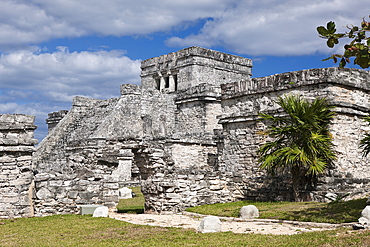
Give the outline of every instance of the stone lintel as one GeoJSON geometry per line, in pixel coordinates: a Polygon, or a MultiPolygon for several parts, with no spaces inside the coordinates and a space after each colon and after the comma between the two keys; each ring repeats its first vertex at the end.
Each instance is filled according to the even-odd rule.
{"type": "Polygon", "coordinates": [[[221,86],[222,99],[228,99],[248,95],[279,91],[311,85],[326,84],[341,85],[370,92],[370,86],[368,82],[370,81],[370,73],[364,70],[349,68],[324,68],[322,69],[311,69],[278,74],[260,78],[253,78],[249,80],[223,84],[221,86]]]}
{"type": "Polygon", "coordinates": [[[181,100],[179,100],[175,101],[175,104],[180,104],[192,102],[201,101],[215,101],[220,102],[221,100],[217,97],[208,96],[204,96],[202,97],[197,97],[189,98],[181,100]]]}
{"type": "Polygon", "coordinates": [[[20,123],[16,124],[12,123],[6,124],[8,123],[1,123],[0,126],[0,131],[3,130],[22,130],[20,131],[29,130],[33,130],[37,129],[37,126],[33,124],[24,124],[20,123]]]}
{"type": "MultiPolygon", "coordinates": [[[[369,112],[368,108],[345,102],[334,101],[330,102],[336,107],[332,111],[338,114],[356,115],[362,117],[367,116],[369,112]]],[[[227,115],[223,115],[218,117],[219,119],[219,124],[236,123],[240,122],[244,122],[257,121],[259,117],[260,116],[252,114],[248,114],[242,115],[244,114],[234,115],[227,115]]],[[[285,113],[280,110],[274,110],[272,111],[268,111],[264,113],[266,113],[277,116],[282,116],[286,115],[285,113]]]]}
{"type": "Polygon", "coordinates": [[[31,146],[0,146],[0,152],[30,152],[30,153],[35,151],[35,147],[33,145],[31,146]]]}

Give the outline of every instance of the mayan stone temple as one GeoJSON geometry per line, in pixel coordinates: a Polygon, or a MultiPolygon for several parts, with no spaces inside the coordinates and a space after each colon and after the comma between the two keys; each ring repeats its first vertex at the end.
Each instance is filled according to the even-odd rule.
{"type": "Polygon", "coordinates": [[[323,200],[322,196],[329,192],[341,195],[348,193],[350,199],[364,197],[370,193],[370,165],[368,160],[362,157],[358,144],[370,127],[362,119],[370,111],[370,72],[361,70],[333,68],[305,70],[252,79],[252,60],[199,47],[191,47],[176,52],[143,61],[141,67],[141,85],[123,84],[120,89],[121,97],[103,100],[75,97],[70,110],[51,113],[48,118],[49,134],[35,149],[32,132],[35,128],[31,116],[1,115],[0,122],[2,139],[0,145],[1,174],[0,181],[0,217],[19,216],[41,216],[55,214],[78,213],[78,205],[96,204],[115,207],[119,199],[119,188],[140,185],[145,198],[145,211],[155,213],[176,212],[198,205],[247,199],[258,200],[292,200],[292,190],[288,177],[271,177],[258,167],[256,152],[267,137],[261,134],[266,128],[265,124],[258,120],[258,112],[279,113],[275,98],[287,94],[299,94],[310,100],[316,97],[327,97],[335,107],[336,116],[331,129],[338,158],[334,166],[317,179],[315,186],[301,188],[301,195],[308,200],[323,200]],[[8,127],[12,120],[18,127],[8,127]]]}

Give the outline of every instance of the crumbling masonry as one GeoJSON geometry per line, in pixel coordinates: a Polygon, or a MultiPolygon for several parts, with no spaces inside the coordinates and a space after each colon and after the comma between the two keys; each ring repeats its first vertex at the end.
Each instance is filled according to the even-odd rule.
{"type": "Polygon", "coordinates": [[[306,199],[322,200],[327,191],[338,194],[351,193],[350,198],[365,197],[370,191],[370,168],[367,159],[362,158],[358,145],[360,140],[370,128],[362,120],[369,110],[370,73],[364,70],[331,68],[299,71],[259,78],[251,78],[252,61],[248,59],[198,47],[192,47],[142,62],[142,86],[126,84],[121,86],[121,97],[105,100],[100,100],[76,97],[73,101],[71,110],[49,114],[49,134],[38,146],[33,156],[33,180],[24,184],[33,192],[32,206],[35,216],[53,214],[76,213],[78,204],[102,204],[114,207],[118,200],[118,188],[140,183],[146,202],[145,207],[147,212],[162,213],[168,211],[176,212],[192,206],[211,203],[233,201],[243,199],[268,200],[292,200],[292,192],[288,177],[271,177],[258,168],[256,151],[268,138],[261,134],[266,127],[263,122],[257,121],[259,112],[280,113],[274,100],[279,96],[290,93],[302,95],[306,98],[327,97],[334,106],[337,114],[331,128],[338,157],[335,165],[324,175],[319,177],[312,187],[301,187],[301,193],[306,199]]]}

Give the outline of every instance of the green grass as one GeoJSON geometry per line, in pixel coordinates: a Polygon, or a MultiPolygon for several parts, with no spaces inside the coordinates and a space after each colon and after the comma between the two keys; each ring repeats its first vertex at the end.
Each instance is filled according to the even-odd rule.
{"type": "MultiPolygon", "coordinates": [[[[86,215],[58,215],[40,218],[26,218],[11,220],[0,220],[0,246],[138,246],[142,247],[150,246],[257,246],[269,247],[281,246],[323,246],[327,247],[348,246],[370,246],[370,230],[354,231],[346,229],[305,233],[289,236],[285,235],[237,234],[230,232],[203,234],[187,229],[153,227],[136,225],[108,218],[96,218],[86,215]]],[[[196,207],[187,210],[198,213],[237,217],[240,208],[245,205],[252,204],[258,207],[262,218],[271,218],[295,220],[303,220],[323,222],[337,222],[357,221],[361,211],[365,206],[365,199],[346,202],[341,202],[333,204],[327,204],[311,202],[307,203],[275,202],[250,202],[244,201],[222,204],[215,204],[196,207]]],[[[137,196],[131,199],[121,200],[118,207],[120,212],[142,213],[144,206],[144,199],[138,186],[133,189],[137,196]]]]}
{"type": "MultiPolygon", "coordinates": [[[[205,205],[191,208],[188,208],[186,211],[209,215],[212,215],[228,217],[238,217],[240,209],[243,206],[252,204],[258,208],[260,213],[260,218],[313,222],[332,223],[339,223],[356,222],[360,216],[361,212],[366,205],[366,198],[356,200],[333,203],[332,204],[315,202],[264,202],[242,201],[220,204],[205,205]]],[[[134,198],[120,200],[117,209],[119,213],[144,213],[144,198],[139,187],[133,187],[131,188],[136,195],[134,198]]]]}
{"type": "Polygon", "coordinates": [[[117,207],[117,212],[120,213],[135,213],[137,214],[144,213],[144,204],[145,202],[144,197],[141,191],[140,187],[131,187],[132,191],[136,194],[136,197],[129,199],[121,199],[118,204],[117,207]]]}
{"type": "Polygon", "coordinates": [[[337,223],[356,222],[361,215],[361,212],[366,205],[366,199],[359,199],[350,201],[333,203],[331,204],[315,202],[264,202],[242,201],[220,204],[205,205],[191,208],[188,208],[186,211],[203,214],[230,217],[238,217],[239,213],[241,207],[247,205],[254,205],[259,209],[260,217],[258,218],[264,218],[312,222],[337,223]]]}
{"type": "Polygon", "coordinates": [[[165,228],[135,225],[121,221],[108,218],[96,218],[85,215],[58,215],[40,218],[27,218],[12,220],[0,220],[0,246],[141,246],[139,247],[151,246],[258,246],[268,247],[273,246],[324,246],[328,247],[335,246],[370,246],[370,231],[354,231],[343,229],[332,231],[328,231],[305,233],[290,236],[282,235],[240,234],[236,234],[229,232],[203,234],[190,230],[175,228],[165,228]]]}

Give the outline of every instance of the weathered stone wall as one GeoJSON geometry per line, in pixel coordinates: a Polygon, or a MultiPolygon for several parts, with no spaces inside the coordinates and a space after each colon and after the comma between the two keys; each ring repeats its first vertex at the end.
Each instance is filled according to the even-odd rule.
{"type": "Polygon", "coordinates": [[[143,87],[150,89],[169,90],[167,91],[185,90],[203,83],[214,85],[248,79],[251,74],[252,61],[249,59],[199,47],[191,47],[179,51],[158,57],[148,59],[142,62],[141,67],[142,71],[141,75],[143,87]]]}
{"type": "Polygon", "coordinates": [[[225,190],[226,185],[225,181],[220,180],[220,173],[215,170],[215,158],[216,146],[194,144],[164,143],[161,144],[155,143],[144,148],[136,150],[135,158],[138,164],[140,163],[139,169],[142,177],[141,184],[145,199],[145,206],[146,212],[164,213],[169,212],[178,212],[183,210],[188,207],[219,202],[224,202],[232,200],[230,191],[225,190]]]}
{"type": "Polygon", "coordinates": [[[1,114],[0,117],[0,218],[30,217],[34,215],[33,204],[33,179],[32,158],[32,154],[34,151],[34,145],[38,142],[33,137],[33,133],[36,128],[34,124],[34,116],[31,116],[19,114],[1,114]]]}
{"type": "Polygon", "coordinates": [[[320,194],[330,191],[336,193],[353,192],[352,197],[360,196],[367,192],[370,185],[367,176],[369,172],[367,161],[362,158],[357,147],[359,141],[369,128],[362,122],[361,117],[367,114],[369,107],[369,73],[361,70],[332,68],[307,70],[251,79],[251,60],[197,47],[193,47],[142,62],[142,86],[125,84],[121,86],[121,97],[107,100],[99,100],[76,97],[71,109],[38,147],[34,156],[35,174],[35,207],[36,215],[77,212],[77,206],[81,204],[105,204],[112,207],[118,200],[118,188],[128,183],[140,181],[146,201],[146,211],[161,213],[171,211],[176,212],[191,206],[242,199],[277,200],[292,200],[290,184],[286,177],[270,177],[258,168],[256,151],[267,138],[261,134],[267,126],[257,120],[259,111],[279,114],[278,105],[274,102],[278,96],[288,93],[301,94],[306,98],[327,97],[336,107],[337,114],[332,129],[338,157],[335,167],[318,180],[316,192],[312,193],[312,188],[302,188],[302,193],[314,199],[320,199],[320,194]],[[235,83],[222,84],[231,81],[235,83]]]}
{"type": "Polygon", "coordinates": [[[175,117],[175,128],[176,130],[172,138],[178,140],[193,142],[206,142],[208,143],[213,142],[212,138],[214,129],[220,129],[222,126],[218,124],[217,116],[221,114],[220,87],[207,84],[200,84],[200,85],[184,90],[180,91],[176,94],[175,103],[177,107],[175,117]]]}
{"type": "Polygon", "coordinates": [[[165,139],[174,132],[175,112],[174,95],[161,93],[157,90],[142,90],[142,86],[132,85],[121,85],[121,98],[105,100],[98,100],[76,97],[73,102],[73,107],[38,147],[33,160],[38,173],[35,177],[36,196],[35,205],[36,215],[74,213],[78,212],[78,205],[89,204],[101,204],[114,207],[118,201],[118,189],[129,184],[138,183],[138,170],[131,149],[139,145],[145,140],[158,139],[165,139]]]}
{"type": "MultiPolygon", "coordinates": [[[[308,190],[307,192],[312,199],[318,200],[322,199],[321,195],[329,191],[340,194],[351,192],[353,198],[363,196],[369,193],[370,183],[368,176],[370,170],[369,162],[362,157],[358,146],[360,140],[369,129],[361,118],[369,112],[369,86],[370,76],[368,72],[354,69],[347,69],[331,68],[329,69],[317,69],[287,73],[263,78],[258,78],[243,82],[239,82],[222,86],[222,102],[223,112],[220,122],[223,126],[223,132],[219,135],[220,140],[219,145],[220,154],[219,158],[220,168],[227,172],[235,172],[242,175],[240,183],[234,181],[236,185],[243,189],[245,198],[255,198],[268,200],[285,199],[291,199],[289,179],[271,178],[258,168],[256,150],[266,141],[266,137],[262,134],[265,127],[262,122],[256,122],[258,112],[278,113],[278,106],[274,102],[277,97],[288,93],[302,95],[306,98],[311,99],[318,97],[327,97],[332,104],[336,106],[335,110],[337,114],[331,128],[338,157],[334,167],[324,176],[319,179],[316,189],[312,193],[308,190]]],[[[233,190],[234,184],[229,188],[233,190]]]]}

